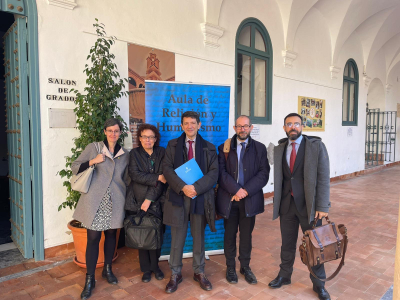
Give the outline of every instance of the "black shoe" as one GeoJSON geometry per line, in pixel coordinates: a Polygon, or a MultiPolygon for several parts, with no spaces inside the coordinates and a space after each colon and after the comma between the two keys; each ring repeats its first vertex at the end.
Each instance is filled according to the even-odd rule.
{"type": "Polygon", "coordinates": [[[245,280],[250,284],[257,284],[257,280],[256,277],[251,270],[250,267],[242,267],[239,272],[245,276],[245,280]]]}
{"type": "Polygon", "coordinates": [[[144,272],[142,278],[142,282],[146,283],[151,281],[151,276],[152,272],[150,271],[146,271],[148,272],[144,272]]]}
{"type": "Polygon", "coordinates": [[[282,277],[278,275],[276,278],[269,283],[269,287],[274,288],[280,288],[282,285],[286,285],[291,284],[291,280],[287,278],[282,277]]]}
{"type": "Polygon", "coordinates": [[[90,275],[86,274],[85,285],[83,290],[81,294],[81,299],[85,300],[90,298],[91,296],[92,291],[95,287],[95,279],[94,275],[90,275]]]}
{"type": "Polygon", "coordinates": [[[172,274],[170,278],[170,280],[167,284],[165,290],[166,293],[172,293],[176,291],[178,287],[178,284],[182,282],[182,275],[180,274],[172,274]]]}
{"type": "Polygon", "coordinates": [[[313,286],[313,291],[317,293],[320,300],[330,300],[331,298],[328,292],[325,288],[326,287],[313,286]]]}
{"type": "Polygon", "coordinates": [[[236,271],[234,267],[227,267],[226,274],[226,279],[228,282],[229,283],[234,284],[238,283],[238,279],[236,271]]]}
{"type": "Polygon", "coordinates": [[[117,284],[118,282],[117,278],[115,276],[112,271],[111,264],[105,264],[102,273],[102,277],[107,279],[107,282],[111,284],[117,284]]]}
{"type": "Polygon", "coordinates": [[[204,290],[208,291],[212,290],[212,285],[210,281],[209,281],[204,273],[200,273],[198,274],[194,274],[193,279],[198,282],[199,282],[200,287],[204,290]]]}
{"type": "Polygon", "coordinates": [[[155,273],[154,271],[155,277],[157,280],[161,280],[164,279],[164,274],[159,268],[155,273]]]}

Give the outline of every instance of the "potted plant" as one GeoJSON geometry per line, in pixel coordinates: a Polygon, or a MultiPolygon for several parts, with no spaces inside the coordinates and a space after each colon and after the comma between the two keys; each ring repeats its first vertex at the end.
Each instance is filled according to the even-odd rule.
{"type": "MultiPolygon", "coordinates": [[[[76,107],[74,110],[76,114],[77,128],[80,132],[80,136],[74,139],[74,146],[71,150],[72,154],[66,157],[66,161],[65,168],[57,173],[66,180],[62,183],[67,189],[67,196],[65,201],[58,206],[58,211],[65,208],[75,209],[80,197],[80,193],[71,189],[71,185],[69,180],[72,176],[71,163],[78,157],[88,144],[104,139],[103,126],[105,121],[112,117],[117,118],[122,122],[123,126],[121,137],[119,142],[122,144],[123,139],[127,136],[128,127],[124,121],[118,113],[117,99],[123,96],[128,96],[128,92],[124,91],[126,79],[121,79],[116,64],[112,61],[116,58],[110,51],[111,46],[115,43],[116,37],[107,37],[104,28],[104,24],[100,23],[95,18],[96,22],[93,26],[95,29],[98,37],[95,43],[90,49],[87,59],[90,63],[85,65],[84,72],[87,76],[84,94],[75,89],[70,89],[76,96],[76,107]]],[[[86,249],[86,230],[77,220],[73,220],[67,224],[74,237],[74,244],[76,252],[75,263],[82,267],[86,267],[86,261],[85,257],[86,249]]],[[[103,266],[104,262],[104,233],[101,238],[99,256],[97,267],[103,266]]],[[[118,243],[119,231],[117,234],[117,245],[118,243]]]]}

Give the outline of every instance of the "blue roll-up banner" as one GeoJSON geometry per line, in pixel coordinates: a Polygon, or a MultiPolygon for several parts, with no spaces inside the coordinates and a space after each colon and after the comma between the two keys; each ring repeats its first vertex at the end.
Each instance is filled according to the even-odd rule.
{"type": "MultiPolygon", "coordinates": [[[[154,125],[159,129],[161,135],[160,146],[166,147],[169,140],[179,137],[183,131],[181,127],[181,116],[186,111],[194,111],[198,112],[200,116],[201,126],[199,132],[204,139],[212,143],[217,147],[224,142],[228,137],[230,92],[230,86],[180,83],[173,82],[151,81],[146,81],[145,96],[145,122],[154,125]]],[[[217,233],[212,233],[207,225],[205,232],[205,245],[206,255],[223,253],[223,240],[224,234],[223,219],[216,221],[217,233]]],[[[167,258],[170,252],[171,242],[170,228],[167,226],[161,253],[162,258],[167,258]]],[[[189,227],[184,250],[184,257],[190,257],[192,253],[193,242],[189,227]]]]}

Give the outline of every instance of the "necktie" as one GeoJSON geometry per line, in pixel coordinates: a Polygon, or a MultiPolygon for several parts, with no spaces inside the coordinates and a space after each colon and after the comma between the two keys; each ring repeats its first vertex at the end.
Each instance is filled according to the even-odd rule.
{"type": "Polygon", "coordinates": [[[188,141],[189,145],[188,154],[188,160],[192,159],[193,157],[193,146],[192,148],[193,141],[189,140],[188,141]]]}
{"type": "Polygon", "coordinates": [[[244,184],[244,176],[243,159],[244,155],[246,146],[246,144],[247,143],[243,142],[241,144],[242,147],[240,152],[239,169],[239,177],[238,182],[243,188],[244,184]]]}
{"type": "MultiPolygon", "coordinates": [[[[292,143],[292,149],[290,157],[290,170],[292,174],[293,172],[294,166],[296,158],[296,147],[295,149],[296,143],[292,143]]],[[[293,194],[293,190],[292,188],[291,195],[294,196],[293,194]]]]}
{"type": "Polygon", "coordinates": [[[293,172],[293,170],[296,158],[296,143],[292,143],[292,149],[290,157],[290,170],[292,174],[293,172]]]}

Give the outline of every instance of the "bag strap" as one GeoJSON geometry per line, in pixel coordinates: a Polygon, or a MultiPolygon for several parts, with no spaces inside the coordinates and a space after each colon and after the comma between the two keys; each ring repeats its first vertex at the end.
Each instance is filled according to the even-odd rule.
{"type": "Polygon", "coordinates": [[[158,218],[162,220],[162,216],[157,212],[149,208],[148,210],[147,208],[147,214],[151,214],[158,218]]]}
{"type": "Polygon", "coordinates": [[[337,240],[338,249],[340,252],[340,239],[337,233],[336,227],[334,222],[331,223],[333,230],[333,231],[335,235],[337,240]]]}
{"type": "MultiPolygon", "coordinates": [[[[312,228],[315,228],[319,219],[317,218],[315,218],[313,223],[312,228]]],[[[329,225],[330,223],[331,225],[331,222],[328,217],[328,216],[322,218],[325,218],[329,225]]]]}
{"type": "Polygon", "coordinates": [[[344,244],[343,253],[342,258],[338,267],[334,273],[332,275],[325,279],[322,279],[315,275],[310,266],[308,259],[308,252],[306,247],[304,247],[306,252],[306,258],[305,256],[306,262],[306,264],[310,273],[311,274],[320,281],[325,282],[332,280],[340,271],[344,264],[345,255],[347,248],[348,238],[347,240],[347,235],[343,235],[344,239],[343,238],[344,244]]]}
{"type": "Polygon", "coordinates": [[[136,226],[140,226],[146,213],[141,213],[140,211],[139,216],[140,218],[138,223],[135,222],[135,217],[138,215],[130,215],[129,217],[129,221],[130,221],[132,225],[136,226]]]}
{"type": "Polygon", "coordinates": [[[226,161],[228,159],[228,155],[230,151],[231,142],[231,138],[228,138],[224,143],[223,151],[225,156],[226,161]]]}
{"type": "Polygon", "coordinates": [[[100,143],[98,142],[94,142],[94,144],[96,148],[97,153],[100,154],[101,154],[100,145],[100,143]]]}
{"type": "MultiPolygon", "coordinates": [[[[94,145],[98,154],[101,154],[100,145],[100,143],[98,142],[93,142],[94,145]]],[[[96,165],[98,164],[95,164],[91,167],[96,168],[96,165]]]]}

